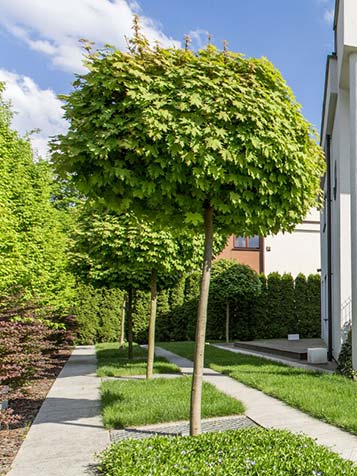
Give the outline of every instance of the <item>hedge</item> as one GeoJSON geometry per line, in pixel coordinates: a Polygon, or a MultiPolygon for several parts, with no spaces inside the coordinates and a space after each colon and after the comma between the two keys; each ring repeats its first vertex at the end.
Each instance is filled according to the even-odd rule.
{"type": "Polygon", "coordinates": [[[123,291],[117,289],[95,288],[89,285],[79,285],[76,292],[72,309],[76,322],[76,344],[93,344],[97,342],[113,342],[119,340],[121,315],[121,308],[124,295],[123,291]]]}
{"type": "MultiPolygon", "coordinates": [[[[299,333],[301,338],[307,338],[320,337],[321,322],[320,311],[320,275],[311,275],[307,278],[301,274],[294,280],[290,274],[279,275],[278,273],[273,273],[266,277],[261,274],[262,292],[253,302],[240,301],[238,305],[233,305],[231,311],[230,333],[232,339],[239,340],[286,338],[288,333],[299,333]]],[[[167,311],[160,314],[157,321],[157,327],[156,340],[161,341],[170,341],[190,340],[194,339],[199,283],[199,274],[187,277],[184,294],[184,302],[180,305],[176,303],[167,311]]],[[[209,299],[207,329],[207,338],[213,340],[220,340],[224,338],[225,330],[225,311],[224,304],[217,297],[210,294],[209,299]]]]}
{"type": "MultiPolygon", "coordinates": [[[[320,275],[311,275],[307,278],[301,274],[294,280],[290,274],[273,273],[268,276],[260,275],[262,287],[261,294],[251,302],[242,300],[237,304],[231,305],[230,334],[232,340],[242,340],[286,338],[288,333],[299,333],[301,338],[320,337],[321,320],[320,315],[320,275]]],[[[84,285],[78,287],[74,312],[77,322],[77,343],[89,344],[99,342],[112,342],[118,340],[119,335],[122,301],[125,293],[116,289],[97,289],[84,285]]],[[[194,339],[200,278],[200,273],[193,273],[184,279],[180,280],[174,288],[158,291],[158,301],[156,335],[156,341],[181,341],[194,339]]],[[[134,340],[139,343],[147,343],[150,301],[148,292],[137,291],[134,297],[133,314],[134,330],[134,340]]],[[[214,340],[225,339],[225,303],[211,292],[209,298],[207,330],[207,339],[214,340]]]]}

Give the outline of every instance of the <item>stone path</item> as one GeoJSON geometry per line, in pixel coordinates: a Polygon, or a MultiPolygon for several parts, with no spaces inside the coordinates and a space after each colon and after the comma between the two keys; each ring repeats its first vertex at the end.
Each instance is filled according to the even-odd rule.
{"type": "MultiPolygon", "coordinates": [[[[317,443],[328,447],[346,459],[349,459],[357,463],[357,437],[326,423],[325,423],[289,406],[282,402],[259,391],[242,384],[231,378],[223,375],[210,369],[204,368],[204,380],[212,384],[221,391],[241,401],[246,406],[246,416],[261,426],[266,428],[285,429],[295,433],[302,433],[315,439],[317,443]]],[[[157,356],[161,356],[180,367],[183,373],[188,375],[192,374],[193,368],[193,363],[188,360],[161,348],[156,348],[155,352],[157,356]]]]}
{"type": "Polygon", "coordinates": [[[96,375],[96,359],[94,346],[80,346],[75,349],[53,385],[15,459],[12,466],[9,476],[88,476],[94,464],[94,454],[102,450],[110,443],[109,432],[103,428],[100,415],[99,386],[101,381],[96,375]]]}
{"type": "MultiPolygon", "coordinates": [[[[95,473],[95,461],[94,454],[103,450],[111,441],[130,437],[141,438],[155,434],[188,434],[188,423],[182,422],[127,429],[109,432],[103,428],[100,413],[99,387],[102,380],[96,376],[96,359],[94,346],[81,346],[76,348],[52,387],[14,461],[9,476],[87,476],[95,473]]],[[[225,393],[241,401],[247,409],[246,415],[242,416],[208,419],[203,422],[204,431],[214,431],[258,425],[268,428],[286,429],[296,433],[303,433],[316,439],[318,443],[329,447],[345,458],[357,462],[357,437],[324,423],[286,405],[277,400],[210,369],[204,369],[204,379],[225,393]]],[[[180,367],[184,374],[192,374],[192,362],[157,347],[156,355],[163,356],[180,367]]]]}

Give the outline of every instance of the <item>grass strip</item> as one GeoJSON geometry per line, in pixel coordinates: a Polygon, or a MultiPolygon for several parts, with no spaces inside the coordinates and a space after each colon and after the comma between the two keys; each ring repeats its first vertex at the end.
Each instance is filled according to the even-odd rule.
{"type": "MultiPolygon", "coordinates": [[[[146,380],[110,381],[103,382],[101,386],[102,408],[103,421],[106,428],[121,428],[125,427],[183,420],[188,420],[189,414],[191,383],[191,378],[186,376],[169,379],[162,378],[146,380]]],[[[220,392],[210,384],[205,383],[203,389],[202,418],[240,414],[244,412],[244,407],[240,402],[220,392]]]]}
{"type": "Polygon", "coordinates": [[[160,476],[191,476],[195,475],[204,476],[320,476],[357,476],[357,468],[353,463],[344,460],[324,447],[318,446],[312,439],[299,435],[294,435],[286,431],[255,429],[245,429],[241,430],[202,434],[196,437],[156,437],[143,440],[126,440],[112,445],[100,455],[100,471],[105,476],[141,476],[145,475],[160,476]]]}
{"type": "MultiPolygon", "coordinates": [[[[354,381],[338,375],[316,372],[288,366],[258,357],[235,353],[214,347],[206,344],[205,357],[205,366],[227,375],[247,385],[260,390],[283,401],[292,406],[321,420],[344,429],[357,435],[357,385],[354,381]]],[[[194,342],[178,342],[176,343],[159,343],[160,346],[172,352],[192,360],[194,353],[194,342]]]]}
{"type": "MultiPolygon", "coordinates": [[[[127,347],[120,348],[118,343],[102,343],[96,345],[97,361],[97,376],[102,377],[109,376],[114,377],[138,375],[145,375],[146,369],[147,350],[142,348],[138,345],[133,345],[133,360],[128,360],[127,347]]],[[[156,356],[154,366],[154,373],[160,374],[167,373],[179,373],[179,368],[175,365],[170,363],[164,358],[156,356]]]]}

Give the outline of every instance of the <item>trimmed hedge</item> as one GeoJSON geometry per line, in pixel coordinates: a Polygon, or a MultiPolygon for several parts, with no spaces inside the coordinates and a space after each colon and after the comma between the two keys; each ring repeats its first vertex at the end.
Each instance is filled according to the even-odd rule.
{"type": "MultiPolygon", "coordinates": [[[[294,280],[290,274],[271,273],[268,277],[260,275],[262,287],[261,294],[252,302],[241,300],[236,304],[231,304],[230,333],[231,339],[240,340],[279,338],[286,338],[288,333],[299,333],[302,338],[320,337],[320,275],[311,275],[307,278],[301,274],[294,280]]],[[[116,289],[95,288],[83,285],[78,287],[74,312],[77,323],[77,343],[89,344],[99,342],[116,342],[119,337],[122,301],[124,297],[123,291],[116,289]]],[[[177,341],[194,340],[200,279],[200,273],[194,273],[181,280],[172,289],[159,291],[158,298],[156,333],[156,341],[177,341]]],[[[139,291],[135,292],[133,308],[134,340],[139,343],[147,343],[150,307],[150,296],[148,292],[139,291]]],[[[207,339],[220,340],[225,338],[225,303],[211,292],[209,296],[207,332],[207,339]]]]}
{"type": "MultiPolygon", "coordinates": [[[[232,339],[239,340],[286,338],[288,333],[299,333],[301,338],[311,338],[320,336],[321,323],[320,312],[320,275],[312,275],[307,278],[301,274],[294,280],[290,274],[279,275],[278,273],[272,273],[267,277],[261,275],[262,290],[260,295],[252,302],[241,300],[239,304],[231,306],[230,334],[232,339]]],[[[184,302],[180,305],[176,303],[168,310],[158,316],[156,337],[158,341],[178,341],[194,339],[200,274],[193,274],[187,278],[184,293],[184,302]]],[[[224,338],[225,332],[225,304],[210,292],[208,310],[207,333],[207,339],[220,340],[224,338]]]]}
{"type": "Polygon", "coordinates": [[[76,337],[76,343],[81,344],[93,344],[97,342],[113,342],[118,341],[120,332],[121,312],[121,308],[124,297],[124,292],[117,289],[95,288],[89,285],[79,285],[76,294],[74,302],[73,311],[76,321],[77,336],[76,337]]]}

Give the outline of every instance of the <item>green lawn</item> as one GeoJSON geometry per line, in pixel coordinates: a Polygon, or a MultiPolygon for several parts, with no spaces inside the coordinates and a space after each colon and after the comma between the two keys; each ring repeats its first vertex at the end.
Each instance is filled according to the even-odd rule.
{"type": "MultiPolygon", "coordinates": [[[[357,383],[342,376],[315,372],[290,367],[258,357],[234,353],[206,345],[205,358],[205,366],[226,374],[239,381],[275,397],[315,417],[351,432],[357,435],[357,383]]],[[[193,356],[194,346],[193,342],[180,342],[178,343],[159,343],[161,347],[192,360],[193,356]]]]}
{"type": "MultiPolygon", "coordinates": [[[[118,343],[103,343],[96,345],[97,361],[97,375],[101,377],[108,376],[120,376],[145,375],[146,371],[146,363],[147,351],[139,346],[135,344],[133,348],[134,355],[134,359],[131,361],[128,360],[128,352],[127,347],[120,349],[118,343]]],[[[175,365],[170,363],[164,358],[155,358],[154,369],[154,373],[160,374],[165,373],[179,373],[179,368],[175,365]]]]}
{"type": "Polygon", "coordinates": [[[193,437],[158,437],[141,440],[126,440],[112,445],[101,454],[99,468],[103,476],[179,476],[183,475],[218,476],[357,476],[357,468],[353,463],[344,460],[324,447],[318,446],[312,439],[299,435],[294,435],[284,431],[256,429],[245,429],[245,430],[211,433],[193,437]]]}
{"type": "MultiPolygon", "coordinates": [[[[189,414],[191,383],[191,378],[186,376],[169,379],[162,378],[147,380],[107,381],[102,383],[101,388],[103,423],[108,428],[121,428],[134,425],[141,425],[183,420],[188,420],[189,414]]],[[[240,402],[220,392],[211,385],[205,383],[203,388],[202,417],[209,417],[239,414],[244,413],[244,407],[240,402]]]]}

